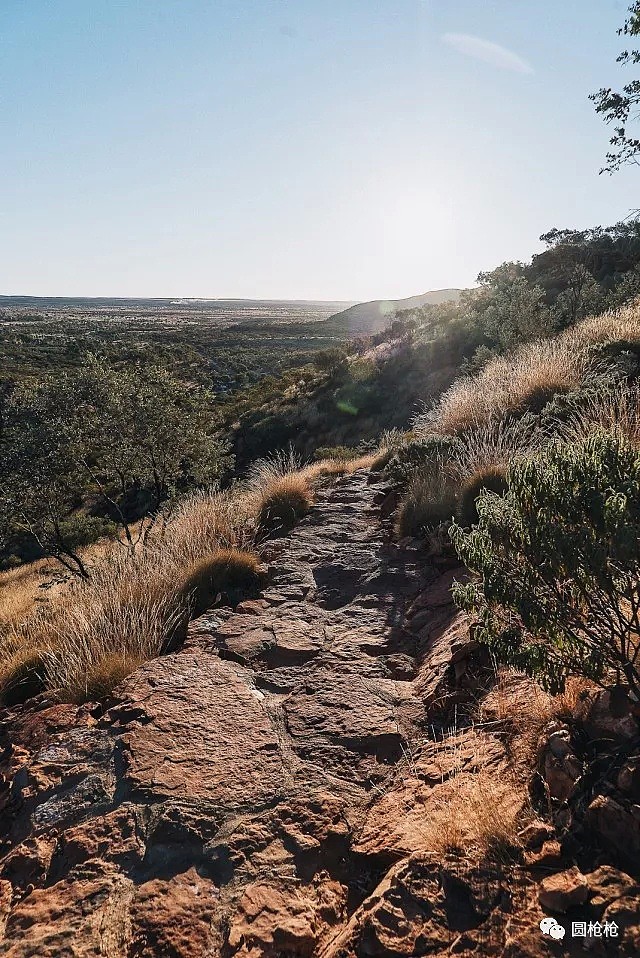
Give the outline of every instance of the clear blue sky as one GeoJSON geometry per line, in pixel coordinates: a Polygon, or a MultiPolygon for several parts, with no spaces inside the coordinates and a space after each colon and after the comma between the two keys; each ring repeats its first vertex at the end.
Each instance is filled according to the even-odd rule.
{"type": "Polygon", "coordinates": [[[535,252],[539,234],[549,228],[613,223],[638,204],[638,167],[613,176],[598,176],[609,134],[586,95],[603,84],[618,84],[624,74],[614,61],[622,43],[616,34],[628,4],[612,0],[306,0],[0,0],[0,294],[366,299],[406,296],[434,288],[471,285],[478,271],[535,252]]]}

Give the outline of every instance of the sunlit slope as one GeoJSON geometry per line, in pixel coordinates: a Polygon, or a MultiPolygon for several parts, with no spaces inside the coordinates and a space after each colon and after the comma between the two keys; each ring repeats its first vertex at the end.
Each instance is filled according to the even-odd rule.
{"type": "Polygon", "coordinates": [[[331,321],[342,320],[347,324],[350,332],[357,332],[365,334],[375,333],[384,329],[392,322],[393,318],[398,311],[418,308],[425,305],[437,305],[449,301],[458,301],[462,291],[458,289],[441,289],[398,300],[378,300],[354,305],[331,317],[331,321]]]}

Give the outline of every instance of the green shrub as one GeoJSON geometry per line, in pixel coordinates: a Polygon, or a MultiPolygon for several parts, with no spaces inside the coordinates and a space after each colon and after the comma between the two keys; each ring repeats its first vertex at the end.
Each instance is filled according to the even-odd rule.
{"type": "Polygon", "coordinates": [[[480,579],[474,583],[456,586],[454,593],[457,603],[478,618],[477,637],[491,648],[497,660],[527,672],[552,693],[561,691],[567,678],[576,674],[604,684],[614,678],[640,694],[640,673],[638,669],[638,618],[640,611],[640,455],[623,439],[599,434],[569,445],[553,444],[537,457],[517,462],[508,471],[509,491],[501,498],[483,493],[476,504],[480,523],[469,532],[455,523],[449,531],[460,558],[480,579]]]}
{"type": "Polygon", "coordinates": [[[438,469],[451,460],[459,444],[457,437],[445,436],[434,436],[422,440],[410,442],[398,449],[389,461],[385,468],[385,476],[391,481],[400,485],[410,482],[413,477],[421,473],[438,469]]]}

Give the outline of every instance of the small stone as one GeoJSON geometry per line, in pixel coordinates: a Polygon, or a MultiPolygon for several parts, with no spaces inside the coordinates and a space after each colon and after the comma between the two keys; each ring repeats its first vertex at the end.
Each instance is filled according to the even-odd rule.
{"type": "Polygon", "coordinates": [[[567,729],[562,729],[551,734],[548,740],[548,746],[553,755],[557,758],[562,759],[573,753],[570,734],[567,729]]]}
{"type": "Polygon", "coordinates": [[[617,782],[618,788],[625,793],[633,802],[640,803],[640,756],[632,756],[622,767],[618,775],[617,782]]]}
{"type": "Polygon", "coordinates": [[[544,842],[541,849],[538,851],[525,852],[525,862],[530,867],[558,867],[562,859],[562,850],[559,842],[554,840],[544,842]]]}
{"type": "Polygon", "coordinates": [[[582,765],[575,755],[569,753],[563,758],[558,758],[552,752],[547,752],[544,761],[544,777],[547,783],[551,797],[563,802],[567,800],[572,794],[578,781],[582,774],[582,765]]]}
{"type": "Polygon", "coordinates": [[[518,837],[523,847],[529,850],[540,849],[543,844],[553,837],[554,831],[552,826],[540,820],[532,822],[518,833],[518,837]]]}
{"type": "Polygon", "coordinates": [[[634,880],[627,874],[611,866],[604,865],[585,876],[589,887],[591,907],[602,911],[613,902],[626,896],[633,897],[640,893],[640,889],[634,880]]]}
{"type": "Polygon", "coordinates": [[[587,900],[589,893],[589,887],[585,877],[575,865],[573,867],[562,872],[543,879],[538,888],[538,898],[542,907],[549,910],[562,913],[575,906],[582,904],[587,900]]]}

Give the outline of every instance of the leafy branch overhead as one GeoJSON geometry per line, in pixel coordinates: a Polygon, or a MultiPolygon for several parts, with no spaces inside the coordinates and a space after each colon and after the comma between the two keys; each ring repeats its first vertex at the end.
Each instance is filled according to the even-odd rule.
{"type": "MultiPolygon", "coordinates": [[[[624,85],[620,93],[606,86],[589,97],[596,105],[596,111],[603,116],[605,122],[615,124],[614,133],[610,140],[611,149],[606,156],[607,165],[600,171],[613,173],[626,163],[640,165],[640,139],[629,132],[629,123],[638,120],[640,104],[640,80],[635,79],[624,85]]],[[[623,26],[617,31],[620,36],[631,37],[640,36],[640,2],[634,2],[629,9],[629,15],[623,26]]],[[[640,62],[640,49],[623,50],[615,61],[625,66],[630,65],[637,66],[640,62]]]]}

